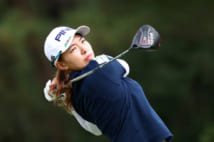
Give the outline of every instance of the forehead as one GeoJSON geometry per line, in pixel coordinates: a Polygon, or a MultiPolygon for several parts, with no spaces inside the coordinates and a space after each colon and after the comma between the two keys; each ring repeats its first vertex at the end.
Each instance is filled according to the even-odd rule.
{"type": "Polygon", "coordinates": [[[72,42],[72,43],[80,41],[83,37],[81,35],[77,34],[76,34],[73,39],[72,42]]]}

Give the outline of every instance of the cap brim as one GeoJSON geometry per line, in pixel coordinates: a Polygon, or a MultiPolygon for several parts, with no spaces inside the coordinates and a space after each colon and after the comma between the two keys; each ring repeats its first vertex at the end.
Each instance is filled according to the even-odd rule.
{"type": "Polygon", "coordinates": [[[81,34],[83,36],[87,35],[90,31],[90,28],[88,26],[82,25],[84,26],[80,26],[76,29],[76,33],[81,34]]]}

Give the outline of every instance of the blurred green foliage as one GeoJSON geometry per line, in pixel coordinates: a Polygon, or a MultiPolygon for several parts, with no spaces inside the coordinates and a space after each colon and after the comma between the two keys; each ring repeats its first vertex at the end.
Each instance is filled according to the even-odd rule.
{"type": "Polygon", "coordinates": [[[52,68],[44,55],[43,46],[45,38],[52,28],[61,25],[66,25],[74,28],[80,25],[87,25],[91,27],[91,32],[86,38],[90,41],[96,53],[100,54],[104,53],[114,56],[128,48],[131,42],[133,36],[139,27],[144,24],[149,24],[155,27],[159,31],[162,41],[161,49],[157,52],[146,52],[134,51],[129,53],[123,58],[129,63],[131,70],[129,77],[135,79],[142,85],[149,100],[152,105],[165,122],[174,135],[174,142],[214,142],[214,105],[213,101],[214,73],[214,49],[213,45],[214,33],[214,24],[213,1],[201,0],[190,1],[182,0],[178,1],[138,0],[134,0],[130,1],[126,0],[105,0],[33,0],[0,0],[0,63],[1,67],[0,74],[0,111],[1,115],[0,120],[0,142],[82,142],[88,141],[99,142],[107,142],[109,140],[103,136],[99,137],[95,137],[82,129],[73,117],[68,114],[61,108],[59,108],[47,102],[43,96],[43,88],[46,81],[54,76],[55,70],[52,68]]]}

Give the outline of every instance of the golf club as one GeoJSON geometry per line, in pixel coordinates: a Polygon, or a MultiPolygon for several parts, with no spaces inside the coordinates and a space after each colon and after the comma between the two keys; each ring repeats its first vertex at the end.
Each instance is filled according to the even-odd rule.
{"type": "Polygon", "coordinates": [[[66,87],[72,84],[73,83],[78,81],[86,77],[100,69],[124,55],[130,51],[130,50],[135,49],[148,50],[146,51],[158,49],[160,46],[160,44],[161,42],[159,33],[151,26],[149,25],[144,25],[140,27],[133,38],[131,45],[129,48],[107,62],[103,64],[102,64],[96,68],[69,81],[69,83],[64,87],[66,87]]]}

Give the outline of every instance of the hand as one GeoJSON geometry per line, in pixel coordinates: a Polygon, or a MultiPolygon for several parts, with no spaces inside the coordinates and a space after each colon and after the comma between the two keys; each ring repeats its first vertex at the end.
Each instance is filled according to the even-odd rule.
{"type": "MultiPolygon", "coordinates": [[[[50,82],[52,83],[47,84],[49,85],[49,93],[50,91],[49,95],[52,96],[52,94],[56,94],[57,90],[57,83],[56,78],[52,78],[54,79],[50,82]]],[[[49,81],[50,81],[50,80],[49,79],[49,81]]]]}
{"type": "Polygon", "coordinates": [[[54,77],[53,81],[49,80],[48,80],[44,89],[44,93],[46,100],[50,102],[55,100],[56,98],[56,80],[54,77]]]}
{"type": "MultiPolygon", "coordinates": [[[[46,100],[50,102],[55,100],[56,98],[57,87],[56,83],[57,85],[56,80],[56,78],[55,78],[51,81],[52,80],[48,80],[44,89],[44,93],[46,100]]],[[[61,95],[57,98],[58,102],[59,100],[64,101],[66,98],[66,93],[64,93],[60,94],[61,95]]]]}

